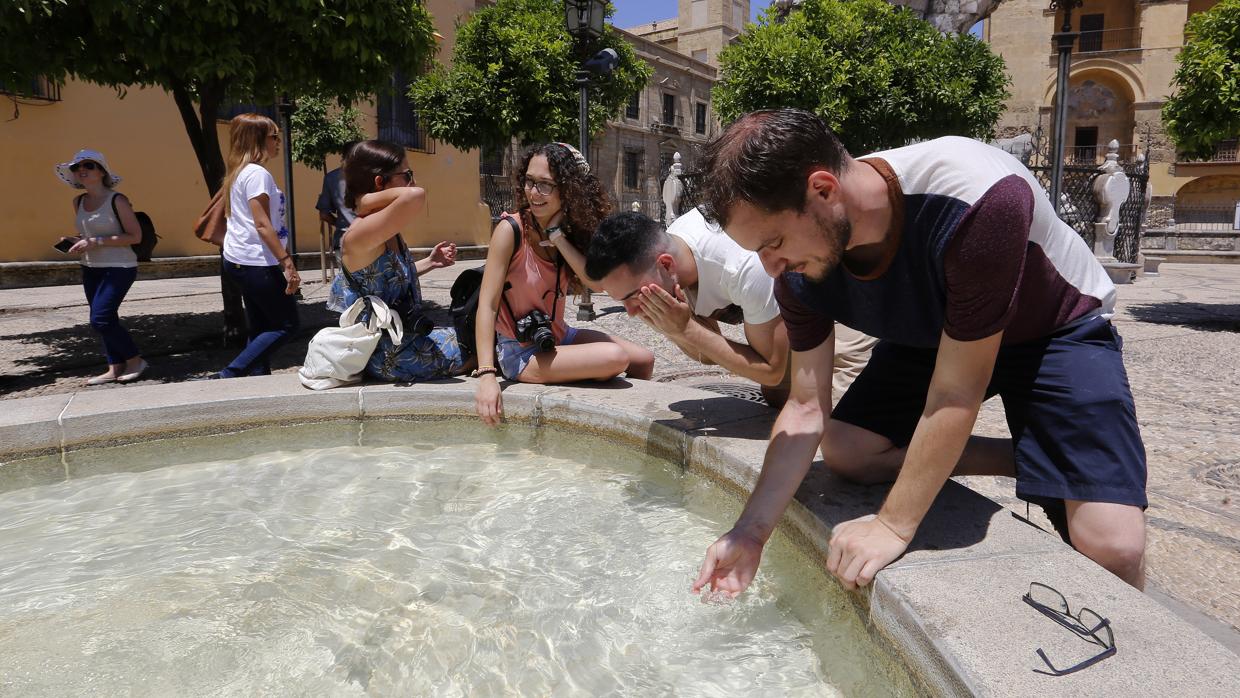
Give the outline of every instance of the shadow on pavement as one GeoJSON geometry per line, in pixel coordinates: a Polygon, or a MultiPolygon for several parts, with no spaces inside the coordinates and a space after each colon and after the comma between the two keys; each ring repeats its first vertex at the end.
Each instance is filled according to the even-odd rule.
{"type": "Polygon", "coordinates": [[[1221,332],[1240,332],[1240,304],[1232,303],[1213,304],[1189,302],[1162,302],[1140,305],[1131,305],[1125,311],[1138,321],[1154,324],[1181,326],[1204,331],[1221,332]]]}

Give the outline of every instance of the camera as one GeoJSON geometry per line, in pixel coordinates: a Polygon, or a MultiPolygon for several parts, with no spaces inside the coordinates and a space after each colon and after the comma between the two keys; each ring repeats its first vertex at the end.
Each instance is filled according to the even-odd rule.
{"type": "Polygon", "coordinates": [[[555,341],[551,326],[551,321],[546,314],[539,310],[535,309],[516,322],[516,340],[525,343],[533,343],[540,352],[552,351],[555,346],[555,341]]]}

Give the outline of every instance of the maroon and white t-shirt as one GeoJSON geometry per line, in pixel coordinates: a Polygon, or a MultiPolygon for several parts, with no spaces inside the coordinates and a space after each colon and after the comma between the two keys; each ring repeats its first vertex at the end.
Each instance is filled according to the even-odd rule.
{"type": "Polygon", "coordinates": [[[815,283],[798,273],[785,273],[776,283],[776,293],[794,351],[810,351],[828,338],[835,320],[879,339],[911,346],[937,347],[943,332],[955,340],[973,341],[1004,331],[1003,344],[1022,343],[1045,337],[1084,318],[1113,315],[1116,288],[1078,233],[1056,216],[1047,195],[1026,167],[1005,151],[967,138],[947,137],[860,157],[857,167],[874,167],[887,181],[893,210],[892,225],[880,265],[868,275],[858,276],[841,263],[823,282],[815,283]]]}

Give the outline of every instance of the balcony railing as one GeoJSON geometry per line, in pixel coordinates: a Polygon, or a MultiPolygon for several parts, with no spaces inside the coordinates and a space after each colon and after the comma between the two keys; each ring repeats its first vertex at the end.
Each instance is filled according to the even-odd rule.
{"type": "Polygon", "coordinates": [[[7,94],[26,99],[53,101],[61,101],[61,90],[59,86],[53,83],[43,76],[39,76],[30,80],[11,84],[0,82],[0,94],[7,94]]]}
{"type": "MultiPolygon", "coordinates": [[[[1137,49],[1141,48],[1141,27],[1131,27],[1091,31],[1081,31],[1074,47],[1074,53],[1091,53],[1137,49]]],[[[1051,43],[1051,52],[1055,54],[1058,50],[1057,42],[1052,38],[1051,43]]]]}
{"type": "Polygon", "coordinates": [[[1179,162],[1186,163],[1235,163],[1240,162],[1240,139],[1232,139],[1221,142],[1217,145],[1213,154],[1207,158],[1193,159],[1182,157],[1179,158],[1179,162]]]}
{"type": "MultiPolygon", "coordinates": [[[[1081,146],[1065,148],[1065,163],[1079,165],[1100,165],[1105,161],[1108,150],[1106,144],[1101,144],[1094,146],[1081,146]]],[[[1139,144],[1121,144],[1118,151],[1119,160],[1126,162],[1131,161],[1141,152],[1139,144]]]]}
{"type": "Polygon", "coordinates": [[[1176,230],[1190,232],[1229,232],[1240,231],[1240,208],[1235,204],[1207,204],[1177,203],[1174,210],[1174,217],[1176,230]]]}
{"type": "Polygon", "coordinates": [[[667,133],[678,134],[684,126],[684,119],[683,115],[677,114],[672,122],[666,122],[656,118],[652,118],[650,124],[650,131],[658,133],[658,132],[667,133]]]}

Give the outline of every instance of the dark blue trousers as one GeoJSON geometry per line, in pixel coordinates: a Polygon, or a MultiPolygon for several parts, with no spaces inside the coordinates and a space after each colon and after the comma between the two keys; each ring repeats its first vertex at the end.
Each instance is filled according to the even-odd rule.
{"type": "Polygon", "coordinates": [[[81,269],[85,293],[90,309],[90,326],[101,337],[108,365],[122,364],[141,354],[129,333],[120,323],[118,309],[135,280],[137,267],[90,267],[83,265],[81,269]]]}
{"type": "Polygon", "coordinates": [[[242,351],[220,374],[224,377],[270,375],[270,357],[291,338],[300,325],[295,298],[285,294],[287,283],[279,266],[247,266],[224,261],[225,271],[240,285],[248,326],[248,343],[242,351]]]}

